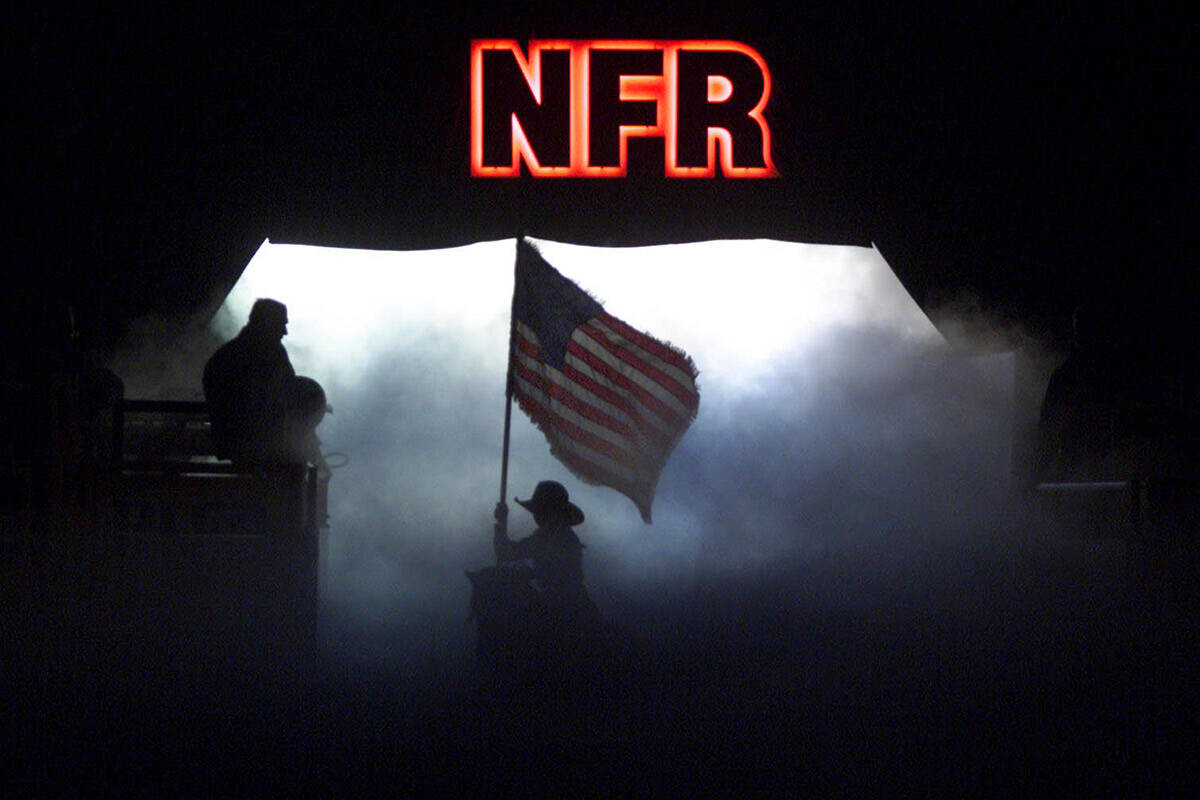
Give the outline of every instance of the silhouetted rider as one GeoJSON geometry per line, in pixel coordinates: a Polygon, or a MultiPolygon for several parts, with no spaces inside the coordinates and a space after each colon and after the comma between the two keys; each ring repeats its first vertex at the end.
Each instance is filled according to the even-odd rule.
{"type": "Polygon", "coordinates": [[[203,379],[217,455],[239,463],[289,462],[323,464],[315,429],[328,409],[323,389],[313,379],[297,376],[281,340],[287,333],[287,306],[273,299],[258,299],[253,306],[247,323],[235,338],[220,347],[206,363],[203,379]]]}
{"type": "Polygon", "coordinates": [[[547,612],[576,623],[590,621],[595,611],[585,587],[582,565],[582,553],[584,546],[571,528],[584,521],[583,511],[570,502],[567,489],[555,481],[542,481],[536,487],[531,499],[515,501],[533,514],[537,529],[528,537],[515,541],[509,539],[506,530],[507,505],[498,502],[495,512],[497,522],[493,542],[498,563],[525,561],[532,566],[532,578],[543,597],[543,609],[547,612]]]}
{"type": "Polygon", "coordinates": [[[471,613],[478,626],[478,665],[484,682],[496,689],[575,694],[584,685],[618,673],[629,652],[626,637],[600,615],[587,594],[582,565],[583,545],[572,528],[584,522],[584,513],[570,501],[566,488],[555,481],[541,481],[529,499],[515,501],[533,514],[537,527],[531,535],[513,542],[506,533],[507,507],[503,502],[496,504],[493,542],[498,565],[466,573],[472,585],[471,613]]]}

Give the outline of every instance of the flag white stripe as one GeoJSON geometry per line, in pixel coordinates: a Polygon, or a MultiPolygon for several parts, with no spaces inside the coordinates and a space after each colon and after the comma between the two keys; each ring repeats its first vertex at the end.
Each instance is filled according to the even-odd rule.
{"type": "MultiPolygon", "coordinates": [[[[583,331],[577,329],[573,333],[571,339],[615,371],[635,382],[643,389],[685,418],[690,417],[690,412],[673,393],[649,375],[639,370],[634,366],[622,360],[583,331]]],[[[608,377],[595,371],[585,363],[579,360],[568,351],[564,358],[571,361],[572,365],[585,371],[594,379],[622,394],[627,394],[628,390],[615,383],[608,377]]],[[[538,344],[539,340],[534,332],[518,319],[516,324],[519,334],[528,341],[538,344]]],[[[639,349],[637,353],[645,355],[644,361],[656,369],[670,366],[639,349]]],[[[594,324],[592,329],[602,333],[609,330],[606,326],[602,331],[594,324]]],[[[638,400],[634,397],[633,402],[637,404],[638,400]]]]}
{"type": "Polygon", "coordinates": [[[571,340],[649,393],[685,420],[690,419],[691,411],[672,393],[652,378],[618,358],[584,332],[577,330],[572,334],[571,340]]]}
{"type": "MultiPolygon", "coordinates": [[[[647,421],[653,429],[661,434],[663,441],[670,435],[670,431],[664,428],[655,415],[637,414],[637,410],[644,408],[633,399],[629,400],[634,410],[612,404],[583,385],[573,380],[557,370],[518,350],[514,355],[517,362],[526,368],[536,372],[549,381],[569,392],[585,404],[625,425],[630,429],[639,449],[646,448],[661,452],[662,446],[656,443],[653,437],[641,429],[647,421]]],[[[578,363],[571,359],[571,364],[597,382],[626,397],[627,393],[615,386],[603,376],[596,373],[588,365],[578,363]]]]}
{"type": "Polygon", "coordinates": [[[614,476],[632,485],[644,484],[652,474],[645,470],[633,470],[627,465],[612,459],[604,454],[598,452],[567,436],[560,435],[555,438],[556,446],[561,450],[566,450],[599,466],[614,476]]]}
{"type": "Polygon", "coordinates": [[[622,434],[581,414],[571,407],[548,395],[540,388],[516,375],[515,379],[518,390],[535,400],[539,405],[561,416],[578,427],[628,452],[632,458],[636,456],[639,449],[637,442],[622,434]]]}
{"type": "Polygon", "coordinates": [[[514,355],[518,363],[528,369],[539,373],[546,379],[572,393],[588,405],[609,416],[634,428],[635,422],[627,410],[611,403],[594,393],[586,387],[565,376],[562,372],[539,361],[518,350],[514,355]]]}
{"type": "MultiPolygon", "coordinates": [[[[636,418],[658,431],[662,440],[670,440],[675,436],[676,426],[669,420],[661,418],[655,410],[647,406],[629,390],[569,352],[565,356],[565,362],[603,387],[627,399],[636,418]]],[[[596,397],[595,405],[613,410],[614,415],[618,414],[636,428],[637,424],[630,410],[614,407],[602,398],[596,397]]],[[[539,345],[539,341],[535,333],[518,320],[516,324],[518,334],[527,341],[535,345],[539,345]]],[[[535,365],[539,368],[545,363],[516,350],[514,355],[528,366],[535,365]]],[[[562,385],[572,390],[587,391],[586,388],[562,376],[562,385]]],[[[559,371],[551,368],[553,372],[561,375],[559,371]]],[[[611,363],[611,359],[605,359],[605,363],[611,363]]]]}
{"type": "Polygon", "coordinates": [[[622,396],[628,398],[636,417],[660,433],[663,438],[669,439],[673,434],[675,427],[636,397],[631,395],[628,389],[613,382],[611,378],[599,372],[590,365],[568,352],[565,361],[572,367],[601,385],[622,396]]]}
{"type": "Polygon", "coordinates": [[[598,331],[607,338],[618,343],[631,351],[637,358],[660,371],[677,382],[681,388],[691,394],[695,394],[695,385],[693,376],[672,363],[664,360],[657,355],[645,350],[632,340],[625,337],[609,326],[601,318],[594,318],[585,323],[598,331]]]}
{"type": "MultiPolygon", "coordinates": [[[[608,471],[632,483],[644,481],[649,471],[635,453],[631,453],[634,465],[624,463],[575,439],[555,424],[553,420],[546,420],[545,428],[552,431],[550,435],[556,447],[569,450],[599,465],[608,471]]],[[[518,397],[525,396],[545,410],[559,415],[563,408],[552,408],[547,405],[547,400],[543,392],[535,389],[531,392],[526,392],[524,388],[532,388],[523,382],[519,382],[522,388],[518,389],[518,397]]]]}

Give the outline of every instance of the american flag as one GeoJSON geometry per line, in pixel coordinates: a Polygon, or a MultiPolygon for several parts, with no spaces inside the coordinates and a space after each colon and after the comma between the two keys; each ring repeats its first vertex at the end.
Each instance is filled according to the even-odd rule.
{"type": "Polygon", "coordinates": [[[602,305],[551,266],[533,245],[521,239],[518,248],[513,305],[513,343],[510,362],[513,393],[522,408],[549,440],[551,452],[582,481],[610,487],[631,498],[647,524],[659,475],[672,450],[697,414],[699,398],[696,367],[685,353],[627,325],[604,311],[602,305]]]}

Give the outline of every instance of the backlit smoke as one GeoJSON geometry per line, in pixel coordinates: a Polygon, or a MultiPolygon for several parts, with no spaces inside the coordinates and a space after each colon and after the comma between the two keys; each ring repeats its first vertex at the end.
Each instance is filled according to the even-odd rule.
{"type": "MultiPolygon", "coordinates": [[[[548,260],[625,320],[688,351],[700,369],[701,411],[661,476],[651,526],[643,525],[631,502],[611,490],[583,485],[552,458],[542,435],[514,409],[508,497],[526,497],[539,479],[561,480],[588,516],[581,528],[590,592],[603,611],[651,636],[661,635],[681,617],[706,613],[695,598],[713,582],[745,580],[813,591],[813,582],[858,580],[844,602],[868,602],[912,577],[913,565],[935,549],[972,550],[1000,527],[1009,487],[1013,364],[1011,355],[967,356],[953,353],[874,249],[753,241],[611,249],[538,242],[548,260]]],[[[234,334],[258,296],[286,302],[291,322],[286,344],[298,372],[321,379],[335,410],[319,430],[327,452],[345,453],[350,463],[333,477],[324,598],[326,636],[346,653],[431,672],[470,661],[465,570],[491,563],[491,510],[498,497],[506,349],[514,248],[507,240],[439,251],[375,252],[263,244],[213,322],[222,338],[234,334]]],[[[529,516],[513,504],[509,531],[518,537],[533,528],[529,516]]]]}

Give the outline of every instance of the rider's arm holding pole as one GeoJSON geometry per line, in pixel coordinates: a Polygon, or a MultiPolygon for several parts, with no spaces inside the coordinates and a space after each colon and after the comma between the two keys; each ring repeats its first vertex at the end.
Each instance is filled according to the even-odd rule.
{"type": "Polygon", "coordinates": [[[497,562],[498,563],[512,559],[510,554],[512,543],[507,534],[507,521],[508,509],[506,504],[502,501],[496,504],[494,511],[495,522],[493,536],[493,545],[497,562]]]}

